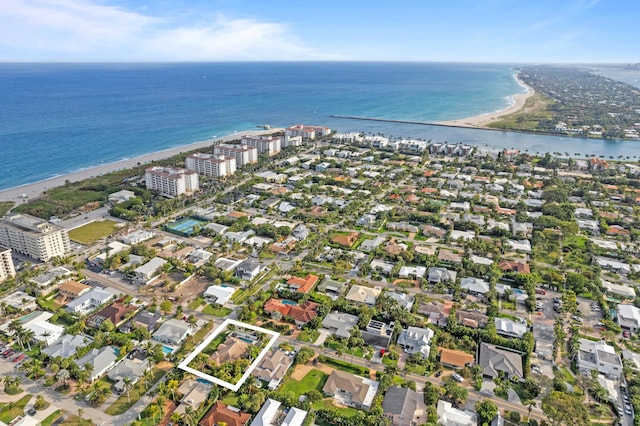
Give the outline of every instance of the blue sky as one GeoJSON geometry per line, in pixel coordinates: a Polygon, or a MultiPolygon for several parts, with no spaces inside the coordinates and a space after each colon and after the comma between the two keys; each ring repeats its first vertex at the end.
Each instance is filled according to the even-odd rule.
{"type": "Polygon", "coordinates": [[[637,29],[637,18],[640,14],[640,1],[630,0],[312,0],[84,0],[0,0],[0,61],[235,61],[300,60],[410,61],[509,62],[583,62],[640,62],[640,33],[637,29]]]}

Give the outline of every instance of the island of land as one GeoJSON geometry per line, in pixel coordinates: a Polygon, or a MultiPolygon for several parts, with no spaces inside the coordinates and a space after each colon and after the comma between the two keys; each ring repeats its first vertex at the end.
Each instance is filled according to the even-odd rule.
{"type": "Polygon", "coordinates": [[[323,126],[296,125],[270,133],[236,135],[224,143],[209,141],[165,159],[166,152],[148,163],[135,159],[130,167],[67,182],[14,205],[0,221],[0,373],[5,391],[0,396],[0,421],[7,424],[147,425],[286,424],[291,426],[320,425],[490,424],[494,423],[578,425],[632,423],[640,405],[640,298],[640,165],[634,161],[565,158],[549,153],[535,156],[514,149],[488,150],[464,144],[338,132],[323,126]]]}

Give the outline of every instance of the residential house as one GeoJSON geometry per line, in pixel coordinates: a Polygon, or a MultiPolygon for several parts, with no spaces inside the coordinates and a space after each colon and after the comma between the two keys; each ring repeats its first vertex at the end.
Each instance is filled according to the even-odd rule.
{"type": "Polygon", "coordinates": [[[509,378],[513,380],[522,380],[524,377],[522,358],[522,353],[493,345],[483,342],[481,342],[478,351],[478,364],[483,368],[483,375],[493,379],[503,372],[509,378]]]}
{"type": "Polygon", "coordinates": [[[417,310],[418,313],[427,317],[430,323],[436,324],[440,327],[446,326],[450,314],[453,307],[453,301],[436,302],[438,301],[432,301],[430,302],[421,302],[417,310]]]}
{"type": "Polygon", "coordinates": [[[297,292],[306,294],[312,289],[319,280],[319,276],[311,274],[309,274],[304,278],[294,276],[290,277],[287,282],[288,287],[292,290],[297,292]]]}
{"type": "Polygon", "coordinates": [[[401,332],[396,343],[408,354],[420,353],[425,359],[428,359],[430,351],[431,339],[433,338],[434,332],[428,328],[409,327],[401,332]]]}
{"type": "Polygon", "coordinates": [[[400,306],[407,311],[411,311],[415,298],[407,293],[392,292],[388,292],[384,295],[393,300],[400,306]]]}
{"type": "Polygon", "coordinates": [[[446,265],[452,266],[462,263],[463,256],[450,250],[445,249],[441,249],[438,254],[438,259],[441,264],[446,265]]]}
{"type": "Polygon", "coordinates": [[[159,257],[155,257],[143,265],[140,266],[134,270],[135,276],[134,282],[143,285],[147,283],[160,271],[163,266],[167,261],[159,257]]]}
{"type": "Polygon", "coordinates": [[[357,324],[359,320],[357,316],[337,311],[333,311],[325,316],[322,323],[323,328],[328,329],[334,336],[347,339],[351,336],[351,331],[357,324]]]}
{"type": "Polygon", "coordinates": [[[184,321],[173,318],[164,322],[152,336],[154,340],[161,343],[165,343],[178,346],[186,339],[186,337],[192,333],[192,327],[184,321]]]}
{"type": "Polygon", "coordinates": [[[461,368],[473,364],[474,360],[474,355],[458,350],[454,350],[446,348],[438,347],[438,350],[440,362],[443,366],[456,369],[461,368]]]}
{"type": "Polygon", "coordinates": [[[386,239],[382,237],[376,237],[374,238],[365,240],[359,245],[358,249],[365,252],[369,252],[376,249],[377,248],[383,243],[384,243],[386,239]]]}
{"type": "Polygon", "coordinates": [[[425,407],[422,401],[422,395],[411,389],[406,387],[401,387],[396,385],[389,388],[385,394],[382,405],[384,416],[391,421],[391,426],[409,426],[422,424],[426,422],[425,407]]]}
{"type": "Polygon", "coordinates": [[[151,312],[144,310],[135,315],[132,319],[128,321],[118,328],[121,332],[128,333],[138,328],[144,328],[150,332],[154,331],[158,322],[162,317],[161,312],[151,312]]]}
{"type": "Polygon", "coordinates": [[[393,262],[387,261],[380,259],[373,259],[370,264],[371,270],[378,272],[388,277],[396,264],[393,262]]]}
{"type": "Polygon", "coordinates": [[[617,307],[617,321],[620,326],[621,327],[635,333],[640,329],[640,309],[630,304],[619,304],[617,307]]]}
{"type": "Polygon", "coordinates": [[[371,306],[375,305],[377,297],[381,294],[381,290],[379,289],[367,287],[359,285],[353,285],[347,294],[345,298],[348,300],[358,303],[367,304],[365,305],[371,306]]]}
{"type": "Polygon", "coordinates": [[[100,349],[93,349],[76,361],[77,365],[83,367],[88,364],[91,368],[90,381],[93,382],[107,372],[108,370],[114,366],[117,359],[114,348],[110,346],[106,346],[100,349]]]}
{"type": "Polygon", "coordinates": [[[389,346],[392,336],[393,336],[394,322],[388,324],[381,321],[371,319],[364,330],[361,330],[361,335],[364,341],[368,344],[375,347],[386,348],[389,346]]]}
{"type": "Polygon", "coordinates": [[[512,320],[508,318],[504,318],[496,317],[494,320],[495,325],[497,334],[507,337],[521,339],[527,331],[527,327],[526,320],[521,319],[517,322],[512,320]]]}
{"type": "Polygon", "coordinates": [[[87,322],[87,325],[91,327],[99,327],[102,323],[108,319],[113,325],[117,327],[127,319],[127,315],[132,313],[138,310],[138,307],[133,305],[125,305],[119,302],[114,302],[90,317],[87,322]]]}
{"type": "Polygon", "coordinates": [[[345,292],[349,282],[343,282],[335,280],[331,278],[327,275],[317,287],[317,291],[327,295],[333,300],[335,300],[341,296],[345,292]]]}
{"type": "Polygon", "coordinates": [[[501,260],[498,265],[503,272],[530,273],[530,268],[528,263],[520,261],[501,260]]]}
{"type": "Polygon", "coordinates": [[[213,285],[208,287],[203,294],[203,296],[208,303],[216,304],[221,305],[225,305],[230,299],[233,294],[236,290],[234,287],[219,285],[213,285]]]}
{"type": "Polygon", "coordinates": [[[427,271],[426,267],[422,266],[402,266],[399,271],[398,276],[402,278],[407,278],[420,279],[425,277],[427,271]]]}
{"type": "Polygon", "coordinates": [[[293,353],[290,354],[282,349],[274,349],[265,355],[260,364],[250,373],[255,377],[267,383],[268,383],[268,389],[273,390],[277,389],[286,373],[293,363],[294,359],[293,353]]]}
{"type": "Polygon", "coordinates": [[[268,398],[256,415],[250,426],[302,426],[308,413],[307,411],[294,407],[287,408],[286,410],[282,410],[282,404],[278,401],[268,398]]]}
{"type": "Polygon", "coordinates": [[[129,379],[131,384],[135,384],[151,366],[145,354],[143,354],[139,351],[134,351],[133,353],[124,358],[107,373],[108,378],[115,383],[114,388],[119,394],[126,390],[125,379],[129,379]]]}
{"type": "Polygon", "coordinates": [[[245,413],[234,407],[230,407],[220,401],[216,401],[213,405],[202,418],[198,424],[198,426],[218,426],[223,423],[227,426],[246,426],[251,418],[251,414],[245,413]]]}
{"type": "Polygon", "coordinates": [[[98,288],[93,288],[88,292],[76,298],[67,304],[65,309],[69,312],[83,315],[110,301],[115,297],[115,293],[109,290],[98,288]]]}
{"type": "Polygon", "coordinates": [[[371,406],[378,389],[379,382],[338,370],[333,370],[329,376],[322,390],[325,395],[333,397],[338,403],[357,408],[368,410],[371,406]]]}
{"type": "Polygon", "coordinates": [[[60,326],[51,323],[45,320],[30,322],[23,324],[24,329],[33,332],[33,339],[43,343],[45,346],[49,346],[61,338],[64,333],[64,328],[60,326]]]}
{"type": "Polygon", "coordinates": [[[89,345],[94,339],[84,335],[71,335],[65,334],[55,342],[42,349],[41,352],[50,358],[54,358],[59,356],[63,358],[70,358],[74,356],[78,347],[83,347],[89,345]]]}
{"type": "Polygon", "coordinates": [[[466,290],[470,294],[475,296],[482,297],[490,291],[490,284],[486,281],[478,278],[472,277],[466,277],[461,279],[461,289],[466,290]]]}
{"type": "Polygon", "coordinates": [[[256,278],[260,273],[263,269],[263,265],[259,262],[255,260],[251,259],[247,259],[237,265],[235,272],[236,276],[237,276],[244,280],[250,281],[256,278]]]}
{"type": "Polygon", "coordinates": [[[178,387],[177,392],[178,394],[183,395],[178,406],[175,411],[177,413],[181,415],[185,413],[187,406],[196,411],[202,403],[206,400],[212,388],[212,384],[210,383],[188,378],[178,387]]]}
{"type": "Polygon", "coordinates": [[[453,407],[452,403],[444,400],[439,400],[437,406],[438,423],[445,426],[477,426],[477,417],[476,413],[470,411],[462,410],[453,407]]]}
{"type": "Polygon", "coordinates": [[[447,282],[451,283],[455,282],[457,276],[457,272],[440,267],[431,267],[428,271],[428,280],[430,284],[447,283],[447,282]]]}
{"type": "Polygon", "coordinates": [[[67,299],[74,299],[84,294],[85,294],[91,290],[91,286],[77,282],[73,280],[69,280],[61,284],[58,290],[59,295],[67,299]]]}
{"type": "Polygon", "coordinates": [[[291,317],[299,327],[300,327],[313,319],[318,315],[317,310],[319,306],[316,302],[309,301],[299,304],[298,303],[292,304],[286,303],[282,300],[271,298],[265,304],[263,310],[277,316],[276,312],[283,316],[291,317]]]}
{"type": "Polygon", "coordinates": [[[582,374],[589,375],[593,369],[606,376],[618,379],[622,374],[622,362],[620,356],[615,351],[614,347],[608,344],[604,341],[595,342],[587,339],[579,339],[580,346],[576,356],[576,363],[579,370],[582,374]]]}
{"type": "Polygon", "coordinates": [[[488,316],[476,311],[470,311],[460,310],[455,313],[458,323],[465,326],[472,328],[484,328],[488,324],[489,320],[488,316]]]}
{"type": "Polygon", "coordinates": [[[226,340],[219,345],[214,353],[209,358],[211,362],[218,366],[222,365],[229,362],[233,362],[244,357],[250,344],[243,339],[230,335],[226,340]]]}
{"type": "Polygon", "coordinates": [[[33,310],[37,308],[36,298],[22,291],[17,290],[0,299],[0,303],[13,308],[20,311],[29,311],[33,310]]]}

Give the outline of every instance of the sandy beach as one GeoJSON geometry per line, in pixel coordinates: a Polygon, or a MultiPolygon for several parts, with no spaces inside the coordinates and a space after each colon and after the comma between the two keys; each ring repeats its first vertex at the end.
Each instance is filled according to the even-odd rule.
{"type": "Polygon", "coordinates": [[[527,89],[527,93],[523,93],[515,95],[512,98],[515,104],[505,109],[491,113],[455,120],[437,122],[437,124],[455,126],[477,128],[482,128],[501,117],[520,111],[524,106],[527,99],[535,93],[533,89],[527,85],[515,75],[514,76],[519,85],[527,89]]]}
{"type": "Polygon", "coordinates": [[[13,201],[19,204],[26,200],[37,198],[47,189],[64,185],[67,180],[74,182],[115,171],[134,167],[140,164],[143,164],[177,155],[183,152],[210,148],[214,141],[226,142],[239,139],[245,135],[261,135],[270,134],[284,130],[279,128],[267,130],[260,130],[239,132],[234,134],[182,146],[139,156],[90,168],[45,180],[4,190],[0,190],[0,201],[13,201]]]}

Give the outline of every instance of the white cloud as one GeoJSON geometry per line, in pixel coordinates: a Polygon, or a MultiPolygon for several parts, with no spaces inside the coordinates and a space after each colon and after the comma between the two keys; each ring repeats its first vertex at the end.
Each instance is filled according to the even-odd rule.
{"type": "Polygon", "coordinates": [[[219,16],[202,23],[190,26],[174,24],[170,19],[145,15],[118,7],[93,3],[89,0],[0,0],[0,61],[27,61],[36,60],[59,61],[204,61],[227,60],[287,60],[342,59],[306,47],[293,36],[285,25],[245,19],[235,19],[219,16]]]}

